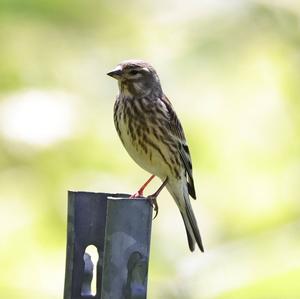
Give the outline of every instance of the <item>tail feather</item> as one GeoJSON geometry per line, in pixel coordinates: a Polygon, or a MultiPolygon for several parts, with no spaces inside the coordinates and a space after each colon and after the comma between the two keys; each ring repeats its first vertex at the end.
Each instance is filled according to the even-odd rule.
{"type": "Polygon", "coordinates": [[[203,253],[204,249],[202,242],[196,219],[192,209],[191,203],[189,198],[189,194],[186,182],[179,184],[177,180],[174,182],[169,182],[166,187],[169,191],[173,197],[181,213],[184,224],[186,230],[189,247],[191,251],[195,251],[195,242],[203,253]]]}
{"type": "Polygon", "coordinates": [[[186,220],[186,218],[182,212],[181,211],[182,218],[185,226],[188,242],[189,248],[191,252],[192,250],[192,253],[195,249],[195,238],[190,234],[190,230],[189,225],[190,227],[188,220],[186,220]]]}
{"type": "Polygon", "coordinates": [[[176,180],[170,180],[166,186],[168,190],[171,194],[175,201],[180,211],[184,224],[186,232],[190,250],[194,251],[195,249],[196,242],[199,248],[203,253],[204,250],[200,234],[198,227],[196,218],[193,211],[189,196],[189,192],[186,181],[180,182],[176,180]]]}
{"type": "MultiPolygon", "coordinates": [[[[191,205],[188,198],[188,202],[186,202],[186,212],[187,218],[189,222],[189,227],[190,225],[193,235],[193,236],[199,248],[203,253],[204,251],[204,249],[200,233],[195,216],[192,209],[191,205]]],[[[193,251],[191,248],[190,246],[191,251],[193,251]]],[[[187,227],[186,225],[186,229],[187,231],[187,227]]]]}

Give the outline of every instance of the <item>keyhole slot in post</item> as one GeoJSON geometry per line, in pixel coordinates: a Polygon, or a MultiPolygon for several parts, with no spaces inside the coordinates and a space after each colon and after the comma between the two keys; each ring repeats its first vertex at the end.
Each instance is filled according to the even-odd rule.
{"type": "Polygon", "coordinates": [[[81,288],[81,296],[85,297],[86,296],[95,296],[97,292],[96,286],[97,282],[97,266],[99,258],[98,252],[97,248],[93,245],[88,245],[90,246],[87,246],[83,256],[84,264],[84,271],[82,283],[81,288]]]}

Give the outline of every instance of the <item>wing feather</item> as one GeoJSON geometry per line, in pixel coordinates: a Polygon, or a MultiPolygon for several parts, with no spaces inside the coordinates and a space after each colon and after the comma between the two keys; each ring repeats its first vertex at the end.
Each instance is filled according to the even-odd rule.
{"type": "Polygon", "coordinates": [[[191,157],[184,133],[182,126],[173,108],[171,103],[165,95],[164,95],[161,100],[165,105],[169,113],[170,121],[169,123],[172,134],[177,138],[178,142],[178,148],[180,155],[182,161],[187,175],[187,184],[189,193],[192,198],[196,199],[196,195],[193,178],[191,157]]]}

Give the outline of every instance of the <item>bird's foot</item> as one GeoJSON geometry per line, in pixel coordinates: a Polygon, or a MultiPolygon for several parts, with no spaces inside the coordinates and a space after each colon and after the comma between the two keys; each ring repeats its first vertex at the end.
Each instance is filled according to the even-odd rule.
{"type": "Polygon", "coordinates": [[[150,204],[153,208],[155,212],[155,216],[154,216],[153,220],[157,217],[159,208],[158,209],[157,198],[161,191],[167,183],[168,181],[168,176],[163,182],[162,184],[157,191],[153,194],[147,197],[147,200],[148,198],[150,204]]]}
{"type": "Polygon", "coordinates": [[[157,217],[159,208],[157,202],[157,197],[153,195],[151,195],[147,197],[147,199],[154,210],[155,212],[155,217],[154,215],[153,220],[157,217]]]}
{"type": "Polygon", "coordinates": [[[143,197],[143,193],[142,191],[141,193],[139,189],[138,191],[130,196],[129,199],[134,199],[143,197]]]}
{"type": "Polygon", "coordinates": [[[129,197],[131,199],[139,198],[144,196],[143,193],[144,190],[147,186],[152,180],[155,176],[153,174],[142,186],[138,191],[129,197]]]}

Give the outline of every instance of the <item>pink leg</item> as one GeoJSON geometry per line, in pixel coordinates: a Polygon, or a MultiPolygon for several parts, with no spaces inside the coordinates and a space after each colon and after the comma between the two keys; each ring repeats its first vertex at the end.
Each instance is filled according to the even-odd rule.
{"type": "Polygon", "coordinates": [[[152,175],[142,186],[138,191],[129,197],[129,198],[134,199],[134,198],[143,197],[143,192],[146,187],[152,180],[155,176],[156,175],[152,175]]]}

